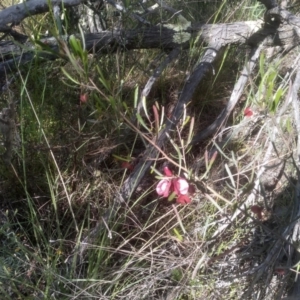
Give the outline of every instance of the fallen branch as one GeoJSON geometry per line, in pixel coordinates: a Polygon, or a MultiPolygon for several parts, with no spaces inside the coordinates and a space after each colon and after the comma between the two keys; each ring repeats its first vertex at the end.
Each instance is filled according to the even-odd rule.
{"type": "Polygon", "coordinates": [[[0,32],[8,32],[11,30],[11,26],[17,25],[23,20],[28,17],[46,12],[48,12],[51,6],[61,5],[65,8],[76,6],[86,1],[84,0],[50,0],[52,1],[44,0],[32,0],[28,1],[25,1],[19,4],[13,5],[1,11],[0,12],[0,32]]]}
{"type": "MultiPolygon", "coordinates": [[[[248,40],[253,44],[254,34],[260,30],[261,21],[255,21],[251,22],[239,22],[231,24],[210,25],[190,24],[186,24],[184,28],[180,27],[179,29],[169,24],[142,28],[134,30],[124,30],[104,31],[97,33],[91,33],[84,36],[86,48],[89,53],[98,54],[107,54],[116,52],[119,49],[126,51],[134,49],[161,49],[165,51],[179,48],[182,50],[190,48],[190,40],[197,39],[199,44],[205,43],[213,47],[217,44],[223,47],[230,44],[248,44],[248,40]]],[[[69,40],[69,36],[64,36],[57,39],[52,37],[46,38],[42,38],[36,45],[34,41],[28,41],[23,44],[16,44],[11,41],[0,42],[1,61],[0,66],[0,76],[3,76],[7,72],[14,70],[21,65],[35,58],[40,57],[44,59],[54,59],[61,58],[60,52],[60,42],[69,40]],[[39,49],[44,45],[43,49],[37,51],[37,44],[39,49]]],[[[262,39],[258,35],[254,42],[258,42],[262,39]]],[[[271,33],[268,29],[264,34],[271,33]]],[[[77,38],[82,38],[79,34],[77,38]]],[[[1,11],[0,13],[0,21],[1,19],[1,11]]]]}
{"type": "Polygon", "coordinates": [[[234,87],[233,91],[225,109],[221,113],[212,124],[196,135],[192,140],[192,144],[195,144],[205,139],[209,136],[215,133],[221,126],[225,124],[228,118],[241,96],[248,81],[249,77],[252,73],[252,72],[255,67],[261,51],[262,49],[262,45],[252,50],[252,54],[249,61],[245,65],[237,82],[234,87]]]}
{"type": "Polygon", "coordinates": [[[180,52],[180,49],[178,47],[171,51],[171,52],[166,58],[154,71],[152,76],[150,77],[141,94],[138,105],[137,106],[137,113],[140,113],[140,111],[142,107],[142,101],[143,97],[147,97],[149,94],[153,85],[160,76],[165,69],[173,60],[177,58],[180,52]]]}

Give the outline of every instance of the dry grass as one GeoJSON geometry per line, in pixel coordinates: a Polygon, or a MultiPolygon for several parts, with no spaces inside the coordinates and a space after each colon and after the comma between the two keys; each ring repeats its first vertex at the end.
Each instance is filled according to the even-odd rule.
{"type": "MultiPolygon", "coordinates": [[[[156,57],[156,52],[117,53],[98,60],[99,72],[92,57],[88,57],[89,72],[78,74],[78,69],[85,66],[78,57],[77,65],[53,62],[31,67],[27,74],[21,73],[11,89],[20,101],[18,105],[18,122],[22,145],[16,152],[10,165],[1,165],[1,196],[0,295],[4,299],[116,299],[282,299],[291,286],[298,268],[291,236],[296,207],[294,203],[297,177],[295,154],[297,143],[293,112],[291,105],[284,96],[276,107],[266,101],[260,101],[259,77],[253,79],[224,129],[223,140],[230,131],[227,142],[221,143],[218,135],[193,147],[182,145],[188,138],[190,128],[195,132],[207,127],[223,108],[233,88],[240,65],[238,53],[244,49],[231,49],[224,63],[215,66],[217,78],[210,74],[201,85],[186,111],[186,119],[195,117],[195,127],[180,122],[163,149],[168,158],[159,155],[152,165],[160,172],[166,162],[176,174],[179,168],[169,161],[174,161],[188,171],[188,181],[196,187],[191,204],[184,206],[159,198],[154,190],[158,181],[154,173],[148,172],[135,192],[114,211],[116,196],[131,171],[122,168],[122,161],[137,161],[156,133],[153,103],[158,107],[161,117],[164,105],[167,116],[178,96],[188,70],[194,65],[202,49],[191,49],[190,53],[185,53],[169,66],[153,88],[147,100],[143,120],[150,130],[146,130],[142,123],[137,122],[138,131],[133,130],[123,119],[134,120],[134,88],[144,86],[150,70],[147,57],[156,57]],[[249,118],[243,116],[243,109],[250,105],[255,114],[249,118]],[[256,204],[263,208],[262,217],[250,211],[256,204]],[[71,76],[80,81],[81,86],[73,85],[61,67],[71,76]],[[85,92],[89,97],[86,103],[80,102],[80,97],[85,92]]],[[[209,19],[230,21],[245,11],[241,5],[229,17],[225,8],[216,13],[217,4],[209,19]]],[[[208,11],[198,9],[195,4],[184,1],[186,13],[197,20],[197,15],[208,15],[208,11]]],[[[259,13],[257,7],[251,11],[249,18],[259,13]]],[[[272,96],[282,80],[278,76],[272,96]]]]}

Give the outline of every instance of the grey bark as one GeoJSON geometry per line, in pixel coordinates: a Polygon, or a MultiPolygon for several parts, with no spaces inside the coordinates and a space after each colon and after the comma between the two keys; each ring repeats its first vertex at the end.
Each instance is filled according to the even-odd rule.
{"type": "MultiPolygon", "coordinates": [[[[151,49],[158,48],[166,51],[180,47],[182,49],[188,49],[190,45],[190,40],[197,38],[199,42],[211,45],[217,44],[221,47],[231,44],[246,44],[250,45],[259,44],[266,36],[275,32],[272,28],[258,29],[261,25],[261,21],[255,21],[251,22],[239,22],[231,24],[207,25],[193,24],[185,30],[179,32],[165,26],[157,26],[149,27],[133,30],[127,30],[105,31],[99,33],[85,34],[85,41],[87,49],[90,53],[103,54],[111,53],[121,48],[125,51],[133,49],[151,49]],[[182,42],[178,42],[178,37],[186,35],[189,37],[187,41],[182,42]]],[[[34,42],[28,41],[23,44],[17,44],[12,41],[4,41],[0,42],[0,50],[2,61],[0,64],[0,76],[31,60],[36,56],[47,59],[54,59],[59,58],[59,43],[55,38],[44,38],[39,41],[39,46],[44,45],[44,50],[37,50],[34,42]]],[[[279,39],[275,40],[271,38],[268,42],[268,46],[273,45],[283,45],[290,41],[279,39]]],[[[68,41],[69,36],[64,36],[62,39],[68,41]]],[[[296,41],[292,39],[294,45],[296,41]]]]}
{"type": "Polygon", "coordinates": [[[52,1],[44,0],[31,0],[29,1],[25,1],[22,3],[11,6],[5,9],[0,12],[0,32],[6,32],[10,30],[10,26],[19,24],[23,20],[27,17],[35,15],[49,11],[49,3],[51,2],[52,6],[62,6],[62,2],[65,8],[78,5],[86,1],[82,0],[50,0],[52,1]]]}

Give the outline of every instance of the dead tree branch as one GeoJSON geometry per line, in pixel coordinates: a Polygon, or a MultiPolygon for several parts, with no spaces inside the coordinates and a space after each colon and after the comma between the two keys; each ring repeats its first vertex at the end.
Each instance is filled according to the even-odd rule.
{"type": "MultiPolygon", "coordinates": [[[[162,25],[142,28],[134,30],[127,30],[105,31],[99,33],[85,34],[85,40],[86,48],[90,53],[103,54],[113,53],[119,49],[126,51],[134,49],[154,49],[171,50],[179,47],[183,50],[189,48],[191,40],[197,39],[199,44],[213,45],[217,44],[222,47],[231,44],[255,44],[260,42],[261,38],[266,36],[273,31],[269,29],[265,30],[260,29],[262,21],[255,21],[251,22],[239,22],[231,24],[210,25],[190,24],[186,24],[186,28],[179,31],[177,28],[166,25],[162,25]]],[[[37,44],[33,41],[28,41],[23,44],[17,44],[12,41],[6,41],[0,42],[0,50],[2,63],[0,63],[0,76],[4,76],[4,73],[14,69],[38,56],[45,59],[52,59],[59,58],[60,42],[69,40],[69,36],[64,36],[59,40],[53,37],[41,39],[38,43],[39,48],[44,44],[43,50],[37,50],[37,44]]]]}
{"type": "Polygon", "coordinates": [[[256,65],[257,60],[261,51],[261,47],[252,50],[249,62],[247,62],[243,69],[240,77],[235,85],[229,101],[227,105],[213,123],[201,132],[196,135],[193,139],[192,143],[194,144],[199,142],[204,139],[213,134],[224,124],[240,98],[242,93],[249,78],[253,70],[256,65]]]}
{"type": "Polygon", "coordinates": [[[63,4],[64,8],[70,7],[72,6],[76,6],[86,1],[80,0],[54,0],[50,1],[44,0],[32,0],[28,1],[25,1],[19,4],[13,5],[5,9],[0,12],[0,32],[8,32],[11,30],[11,26],[17,25],[23,20],[28,17],[39,14],[49,11],[49,2],[53,6],[60,6],[63,4]]]}

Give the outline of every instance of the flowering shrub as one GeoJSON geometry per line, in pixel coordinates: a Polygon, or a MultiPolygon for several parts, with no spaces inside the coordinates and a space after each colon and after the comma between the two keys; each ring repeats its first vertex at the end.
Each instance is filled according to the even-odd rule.
{"type": "Polygon", "coordinates": [[[158,182],[156,189],[157,194],[160,196],[167,198],[174,195],[177,196],[176,202],[180,204],[187,204],[191,202],[191,200],[189,196],[188,197],[189,188],[189,184],[186,179],[179,177],[174,177],[173,174],[168,167],[164,167],[164,173],[166,177],[158,182]]]}

